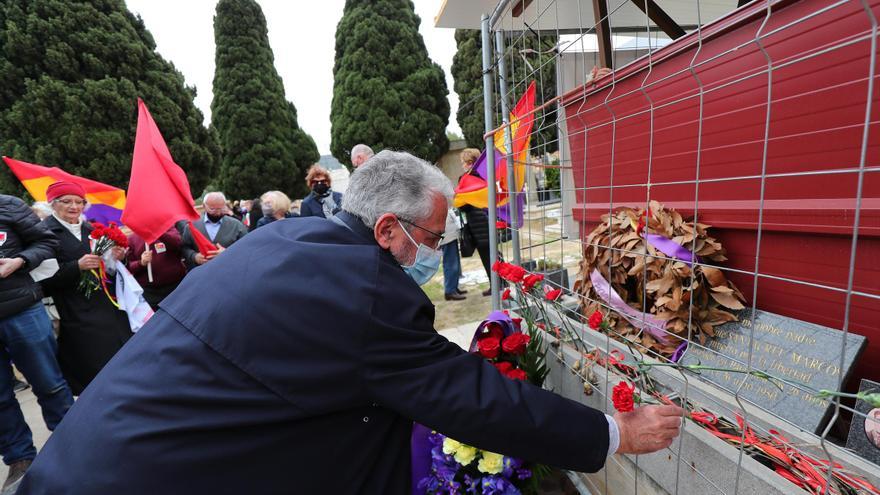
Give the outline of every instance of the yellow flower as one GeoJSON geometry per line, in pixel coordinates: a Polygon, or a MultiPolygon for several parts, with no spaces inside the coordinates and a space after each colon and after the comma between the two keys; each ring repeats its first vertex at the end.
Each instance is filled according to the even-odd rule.
{"type": "Polygon", "coordinates": [[[450,455],[455,453],[462,445],[461,443],[452,439],[447,437],[443,442],[443,450],[444,454],[450,455]]]}
{"type": "Polygon", "coordinates": [[[461,465],[466,466],[472,462],[478,454],[478,450],[476,448],[465,445],[462,444],[460,448],[456,452],[454,456],[455,460],[461,465]]]}
{"type": "Polygon", "coordinates": [[[481,459],[478,463],[478,470],[483,473],[492,474],[499,474],[503,469],[503,455],[490,452],[484,451],[481,459]]]}

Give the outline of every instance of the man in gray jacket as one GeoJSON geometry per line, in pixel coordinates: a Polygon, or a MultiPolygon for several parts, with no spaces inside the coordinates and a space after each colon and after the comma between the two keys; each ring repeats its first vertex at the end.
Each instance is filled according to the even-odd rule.
{"type": "Polygon", "coordinates": [[[211,260],[246,234],[248,229],[241,222],[234,218],[224,214],[226,206],[226,199],[222,192],[211,192],[206,194],[203,203],[205,210],[203,218],[193,223],[194,227],[211,242],[217,246],[217,250],[211,251],[205,254],[200,252],[188,227],[184,229],[182,235],[182,252],[185,263],[190,270],[211,260]]]}
{"type": "Polygon", "coordinates": [[[13,494],[36,454],[31,433],[15,397],[11,362],[24,374],[38,399],[48,429],[53,430],[73,403],[71,392],[61,373],[56,357],[57,348],[50,321],[41,301],[42,293],[39,286],[28,273],[47,259],[54,258],[58,242],[54,234],[41,224],[40,220],[24,202],[12,196],[0,195],[0,450],[4,463],[10,466],[9,474],[0,492],[3,495],[13,494]]]}

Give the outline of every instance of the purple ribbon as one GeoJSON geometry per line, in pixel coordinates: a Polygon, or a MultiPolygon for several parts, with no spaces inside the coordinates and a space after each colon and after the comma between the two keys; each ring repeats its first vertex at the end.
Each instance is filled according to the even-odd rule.
{"type": "Polygon", "coordinates": [[[634,326],[643,330],[651,335],[660,342],[664,344],[668,343],[667,336],[664,331],[666,323],[665,321],[647,313],[640,312],[632,308],[624,302],[622,298],[617,294],[596,268],[591,273],[590,277],[594,288],[596,292],[603,301],[616,311],[634,326]]]}
{"type": "Polygon", "coordinates": [[[643,235],[648,242],[657,249],[668,256],[688,263],[699,262],[699,257],[687,249],[665,236],[644,232],[643,235]]]}
{"type": "Polygon", "coordinates": [[[681,358],[684,354],[688,347],[688,341],[685,340],[677,347],[673,354],[670,358],[670,361],[674,363],[678,363],[681,358]]]}
{"type": "Polygon", "coordinates": [[[506,314],[501,311],[492,311],[485,320],[480,323],[476,330],[469,347],[469,352],[473,352],[477,351],[477,344],[478,338],[487,326],[492,323],[499,324],[502,329],[504,338],[518,331],[515,326],[511,318],[506,314]]]}

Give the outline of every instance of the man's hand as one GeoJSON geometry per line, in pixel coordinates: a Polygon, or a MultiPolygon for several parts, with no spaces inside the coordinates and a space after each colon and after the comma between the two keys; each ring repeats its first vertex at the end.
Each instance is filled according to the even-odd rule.
{"type": "Polygon", "coordinates": [[[680,407],[669,405],[646,405],[628,413],[615,413],[614,418],[618,425],[620,436],[620,442],[617,453],[630,454],[643,454],[655,452],[671,445],[673,439],[679,435],[681,421],[684,411],[680,407]]]}
{"type": "Polygon", "coordinates": [[[215,250],[208,251],[208,254],[206,258],[206,262],[213,259],[218,255],[224,251],[226,251],[224,247],[218,244],[217,245],[217,249],[215,250]]]}
{"type": "Polygon", "coordinates": [[[26,261],[24,259],[19,257],[20,258],[0,258],[0,279],[6,278],[22,267],[26,261]]]}
{"type": "Polygon", "coordinates": [[[194,262],[198,265],[202,265],[208,261],[208,258],[207,258],[203,255],[201,253],[197,253],[194,257],[194,262]]]}
{"type": "Polygon", "coordinates": [[[140,264],[143,266],[145,266],[152,262],[152,251],[148,250],[145,250],[141,255],[140,264]]]}

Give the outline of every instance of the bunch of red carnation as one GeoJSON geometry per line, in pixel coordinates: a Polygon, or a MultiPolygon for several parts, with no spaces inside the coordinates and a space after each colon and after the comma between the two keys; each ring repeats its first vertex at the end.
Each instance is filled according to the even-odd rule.
{"type": "MultiPolygon", "coordinates": [[[[92,231],[89,235],[92,245],[91,254],[99,256],[103,256],[107,251],[116,246],[123,248],[128,248],[128,241],[127,237],[117,225],[116,223],[111,222],[106,226],[98,222],[92,222],[92,231]]],[[[89,298],[93,292],[103,287],[105,292],[112,301],[112,297],[107,290],[107,277],[104,265],[102,260],[100,270],[92,270],[82,272],[80,277],[79,290],[84,293],[89,298]]]]}
{"type": "Polygon", "coordinates": [[[478,337],[477,344],[477,350],[480,355],[489,361],[505,376],[512,379],[525,381],[529,379],[528,374],[518,366],[519,358],[525,354],[530,340],[530,336],[521,332],[515,332],[505,337],[501,326],[496,323],[489,323],[484,330],[478,337]]]}
{"type": "Polygon", "coordinates": [[[89,236],[95,241],[91,254],[102,255],[109,249],[115,246],[125,248],[129,247],[127,237],[117,225],[115,222],[110,222],[107,227],[97,221],[92,224],[93,229],[89,236]]]}

